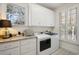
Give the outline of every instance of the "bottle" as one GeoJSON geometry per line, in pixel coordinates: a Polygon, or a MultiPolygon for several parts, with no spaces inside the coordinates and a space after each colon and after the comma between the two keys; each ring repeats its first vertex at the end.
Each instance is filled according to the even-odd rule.
{"type": "Polygon", "coordinates": [[[22,36],[24,36],[24,33],[22,33],[22,36]]]}
{"type": "Polygon", "coordinates": [[[12,37],[12,34],[10,32],[9,37],[12,37]]]}
{"type": "Polygon", "coordinates": [[[18,32],[18,35],[21,35],[21,32],[18,32]]]}

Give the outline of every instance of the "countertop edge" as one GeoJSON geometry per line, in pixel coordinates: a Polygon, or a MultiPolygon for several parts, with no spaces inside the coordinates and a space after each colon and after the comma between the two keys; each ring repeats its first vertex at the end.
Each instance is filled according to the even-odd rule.
{"type": "Polygon", "coordinates": [[[6,39],[0,39],[0,43],[12,42],[22,40],[34,38],[38,38],[35,36],[17,36],[19,37],[14,37],[6,39]]]}

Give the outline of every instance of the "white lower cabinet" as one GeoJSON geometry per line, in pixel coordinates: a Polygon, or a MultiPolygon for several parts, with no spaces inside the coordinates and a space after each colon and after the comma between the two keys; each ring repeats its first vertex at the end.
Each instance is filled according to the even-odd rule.
{"type": "Polygon", "coordinates": [[[36,39],[34,37],[34,39],[22,40],[21,43],[21,55],[25,55],[23,54],[27,55],[31,55],[29,54],[35,55],[36,53],[36,39]]]}
{"type": "Polygon", "coordinates": [[[11,42],[1,43],[0,46],[0,55],[15,55],[19,54],[19,42],[17,41],[15,42],[11,42]]]}
{"type": "Polygon", "coordinates": [[[29,26],[54,26],[55,18],[54,19],[55,15],[55,12],[49,9],[37,4],[29,4],[29,26]]]}
{"type": "Polygon", "coordinates": [[[52,35],[51,38],[52,39],[51,42],[51,46],[52,50],[50,51],[55,52],[59,47],[59,39],[58,35],[52,35]]]}
{"type": "Polygon", "coordinates": [[[25,38],[27,39],[22,39],[24,40],[20,39],[22,40],[12,42],[0,43],[0,55],[36,55],[36,38],[29,39],[25,38]]]}
{"type": "Polygon", "coordinates": [[[19,46],[19,41],[14,41],[16,42],[12,42],[0,43],[0,51],[3,50],[5,50],[17,47],[19,46]]]}
{"type": "Polygon", "coordinates": [[[12,56],[13,55],[19,55],[20,54],[19,49],[19,47],[9,50],[12,56]]]}

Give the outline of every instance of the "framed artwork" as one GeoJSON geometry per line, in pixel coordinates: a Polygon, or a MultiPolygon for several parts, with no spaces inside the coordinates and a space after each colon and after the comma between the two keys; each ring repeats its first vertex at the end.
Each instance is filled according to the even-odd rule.
{"type": "Polygon", "coordinates": [[[7,4],[7,19],[10,20],[11,20],[12,25],[24,25],[25,23],[25,8],[17,5],[15,4],[7,4]]]}

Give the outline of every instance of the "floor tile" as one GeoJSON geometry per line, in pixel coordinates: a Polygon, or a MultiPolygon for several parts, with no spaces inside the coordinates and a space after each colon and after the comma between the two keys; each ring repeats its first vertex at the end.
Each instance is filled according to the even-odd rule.
{"type": "Polygon", "coordinates": [[[75,54],[65,49],[61,48],[59,48],[59,49],[55,51],[52,55],[75,55],[75,54]]]}

